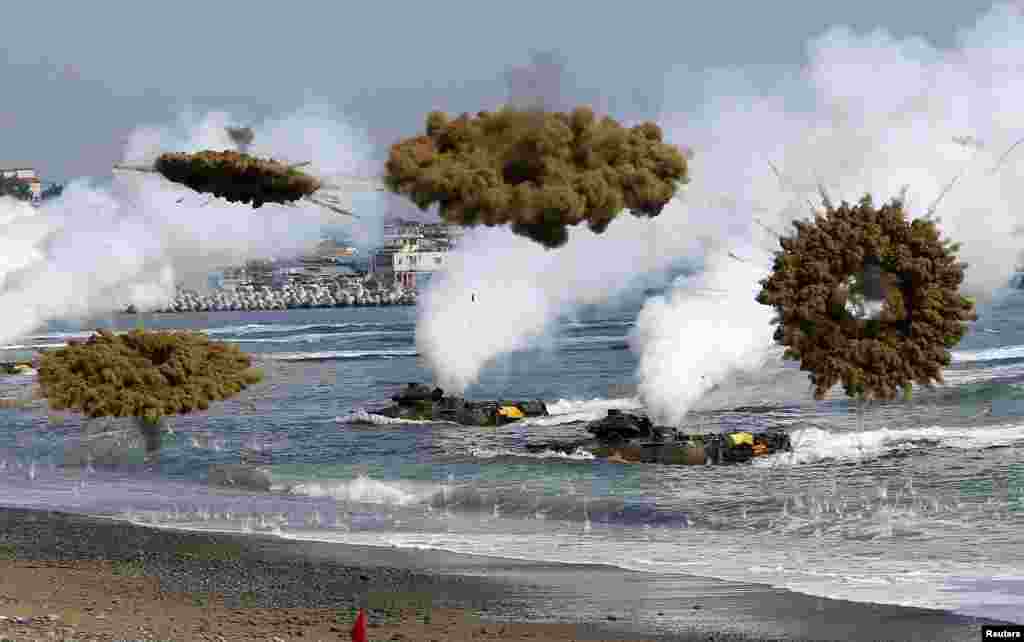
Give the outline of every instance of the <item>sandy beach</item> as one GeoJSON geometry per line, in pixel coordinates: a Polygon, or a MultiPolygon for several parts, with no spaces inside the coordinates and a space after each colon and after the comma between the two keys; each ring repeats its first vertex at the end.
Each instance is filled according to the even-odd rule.
{"type": "Polygon", "coordinates": [[[983,622],[939,612],[818,599],[763,587],[734,585],[697,578],[624,572],[610,567],[574,567],[372,547],[351,547],[256,536],[236,536],[155,529],[116,521],[52,512],[0,509],[0,637],[12,640],[348,640],[357,607],[369,610],[370,640],[975,640],[983,622]],[[656,607],[661,617],[644,617],[656,607]]]}
{"type": "MultiPolygon", "coordinates": [[[[12,640],[65,640],[88,641],[127,640],[328,640],[349,639],[354,619],[348,609],[233,607],[224,595],[203,592],[179,593],[162,591],[159,579],[142,576],[130,563],[88,562],[40,562],[0,561],[0,593],[6,615],[0,623],[0,637],[12,640]]],[[[458,609],[428,609],[396,596],[395,602],[371,611],[371,640],[582,640],[578,626],[553,624],[488,624],[476,612],[458,609]]]]}

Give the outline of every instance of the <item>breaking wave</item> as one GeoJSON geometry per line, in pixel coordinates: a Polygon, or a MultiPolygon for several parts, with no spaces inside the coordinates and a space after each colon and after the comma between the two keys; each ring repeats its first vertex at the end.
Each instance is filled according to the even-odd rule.
{"type": "Polygon", "coordinates": [[[358,503],[382,505],[409,505],[423,502],[434,493],[434,486],[417,489],[392,482],[384,482],[363,476],[347,481],[330,480],[293,483],[288,489],[288,494],[312,497],[329,497],[337,500],[358,503]]]}
{"type": "Polygon", "coordinates": [[[1024,425],[1009,425],[978,427],[943,427],[937,426],[894,430],[886,428],[857,432],[831,431],[813,427],[796,429],[790,433],[793,451],[753,460],[755,465],[762,466],[807,464],[830,460],[845,461],[858,461],[877,458],[896,452],[941,447],[969,450],[1013,445],[1024,442],[1024,425]]]}

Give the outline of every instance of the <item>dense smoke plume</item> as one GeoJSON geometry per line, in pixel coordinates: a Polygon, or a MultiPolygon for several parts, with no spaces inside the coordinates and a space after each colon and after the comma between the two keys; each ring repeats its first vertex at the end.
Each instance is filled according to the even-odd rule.
{"type": "Polygon", "coordinates": [[[768,273],[757,265],[731,257],[728,249],[719,247],[709,252],[702,272],[696,276],[681,279],[668,295],[653,297],[647,301],[638,317],[630,342],[641,352],[638,391],[654,421],[664,425],[679,425],[689,408],[716,384],[739,371],[760,368],[771,355],[772,309],[757,303],[758,281],[768,273]]]}
{"type": "Polygon", "coordinates": [[[682,151],[663,142],[661,129],[650,121],[627,129],[610,117],[598,118],[590,107],[580,106],[568,113],[504,108],[492,113],[466,114],[452,120],[443,112],[431,112],[426,119],[426,134],[402,140],[391,147],[384,180],[395,193],[404,194],[423,210],[438,202],[444,221],[465,226],[485,225],[490,226],[509,225],[514,233],[533,239],[548,248],[562,247],[568,239],[568,228],[586,221],[588,229],[599,234],[626,208],[635,216],[656,217],[687,179],[687,164],[682,151]]]}
{"type": "Polygon", "coordinates": [[[207,409],[212,403],[229,398],[262,379],[262,372],[251,368],[251,357],[234,344],[212,341],[200,332],[169,332],[134,330],[121,336],[102,330],[85,341],[72,340],[68,346],[44,354],[39,365],[39,380],[43,395],[53,410],[71,409],[91,417],[138,417],[153,425],[164,415],[184,414],[207,409]]]}
{"type": "Polygon", "coordinates": [[[169,152],[159,155],[154,164],[154,169],[165,178],[203,194],[209,194],[233,203],[247,203],[258,209],[265,203],[288,204],[312,195],[321,188],[321,182],[315,177],[287,164],[270,159],[265,159],[230,150],[206,150],[198,153],[169,152]]]}
{"type": "MultiPolygon", "coordinates": [[[[882,31],[858,35],[845,28],[833,28],[809,44],[809,63],[757,85],[754,71],[716,70],[702,78],[688,71],[668,79],[665,95],[666,112],[658,119],[669,142],[694,148],[690,185],[649,225],[663,248],[657,260],[617,261],[617,257],[644,257],[644,233],[628,234],[634,220],[616,220],[601,238],[579,229],[567,246],[553,253],[547,269],[535,268],[536,249],[497,233],[472,237],[446,276],[433,286],[417,333],[440,380],[472,382],[484,366],[506,351],[523,348],[555,319],[583,301],[613,298],[637,271],[657,269],[702,246],[693,242],[705,235],[717,241],[712,247],[752,245],[760,251],[750,255],[766,273],[779,242],[773,232],[788,233],[790,221],[820,207],[819,182],[836,204],[871,194],[876,202],[886,202],[907,187],[906,208],[912,216],[922,216],[957,176],[961,177],[936,207],[943,235],[961,243],[960,257],[968,263],[963,291],[982,300],[1006,284],[1018,256],[1020,239],[1013,234],[1024,190],[1020,175],[1024,154],[1019,148],[999,165],[1001,157],[1024,133],[1016,87],[1024,86],[1023,18],[1013,6],[999,5],[960,35],[957,47],[942,51],[919,39],[896,40],[882,31]],[[521,293],[522,301],[546,300],[545,306],[503,304],[489,313],[475,310],[468,293],[484,285],[521,293]],[[673,92],[691,92],[704,85],[706,102],[697,112],[678,113],[671,110],[673,92]],[[580,288],[579,284],[593,282],[596,264],[609,287],[580,288]],[[491,314],[501,331],[485,323],[467,325],[467,320],[491,314]],[[591,248],[577,263],[560,254],[591,248]],[[445,309],[441,318],[430,319],[430,310],[445,309]],[[585,247],[585,238],[600,241],[585,247]]],[[[678,389],[704,391],[736,369],[753,365],[772,332],[756,332],[745,314],[708,317],[713,308],[698,296],[675,295],[651,301],[643,313],[644,331],[637,336],[640,384],[652,414],[676,421],[689,409],[692,396],[678,389]],[[702,336],[704,345],[725,345],[736,340],[734,332],[748,332],[758,346],[731,356],[722,348],[723,363],[694,375],[700,385],[657,373],[688,373],[687,360],[700,358],[683,349],[670,352],[675,363],[665,363],[666,340],[688,323],[708,318],[721,319],[702,336]]],[[[744,280],[730,272],[714,275],[728,263],[712,260],[706,279],[724,284],[744,280]]],[[[759,289],[754,273],[735,287],[736,297],[753,299],[759,289]]],[[[754,303],[750,312],[762,307],[766,325],[772,310],[754,303]]]]}
{"type": "MultiPolygon", "coordinates": [[[[0,320],[0,342],[9,343],[52,319],[87,318],[107,314],[130,304],[148,310],[169,301],[177,283],[203,288],[209,271],[253,258],[290,256],[312,247],[319,240],[321,223],[330,217],[320,207],[303,203],[297,208],[268,205],[258,210],[198,194],[155,175],[119,171],[110,187],[100,187],[84,179],[71,182],[61,196],[37,208],[9,199],[0,199],[0,309],[16,311],[0,320]]],[[[324,107],[316,105],[254,127],[252,153],[291,162],[312,161],[311,172],[321,177],[341,173],[362,174],[368,145],[361,134],[329,118],[324,107]]],[[[202,115],[186,114],[172,127],[140,127],[129,137],[123,161],[130,163],[152,162],[161,152],[235,148],[226,128],[233,121],[228,113],[215,112],[202,115]]]]}
{"type": "Polygon", "coordinates": [[[927,219],[908,221],[899,199],[877,206],[867,197],[857,204],[826,205],[826,211],[814,221],[794,221],[798,233],[780,241],[784,251],[774,261],[772,274],[764,282],[757,302],[770,306],[779,314],[773,339],[786,347],[785,357],[800,361],[801,369],[809,372],[818,400],[840,381],[849,397],[890,400],[909,391],[912,384],[929,385],[942,382],[942,370],[951,363],[951,351],[966,333],[968,321],[976,320],[972,301],[958,293],[965,272],[956,256],[957,245],[942,238],[934,222],[927,219]]]}

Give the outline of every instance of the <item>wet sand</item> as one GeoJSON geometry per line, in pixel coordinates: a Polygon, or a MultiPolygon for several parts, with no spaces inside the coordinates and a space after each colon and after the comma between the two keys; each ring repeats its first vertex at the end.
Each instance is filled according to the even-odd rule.
{"type": "Polygon", "coordinates": [[[368,608],[372,640],[978,640],[983,621],[942,612],[821,599],[758,585],[744,585],[682,575],[634,573],[608,566],[559,565],[423,551],[296,541],[261,535],[207,534],[151,528],[116,521],[45,511],[0,508],[0,617],[0,636],[13,640],[348,640],[356,608],[368,608]]]}

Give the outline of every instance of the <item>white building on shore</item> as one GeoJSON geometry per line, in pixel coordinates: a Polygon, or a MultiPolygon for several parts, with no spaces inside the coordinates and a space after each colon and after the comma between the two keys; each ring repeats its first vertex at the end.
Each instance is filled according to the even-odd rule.
{"type": "Polygon", "coordinates": [[[421,248],[420,244],[415,242],[408,242],[392,255],[393,264],[392,268],[396,279],[403,287],[411,289],[417,286],[422,276],[427,276],[445,269],[448,257],[448,249],[421,248]]]}
{"type": "Polygon", "coordinates": [[[15,179],[27,184],[32,198],[33,203],[37,203],[41,200],[42,190],[42,183],[35,169],[30,167],[5,167],[0,169],[0,177],[11,179],[15,179]]]}
{"type": "Polygon", "coordinates": [[[426,223],[400,220],[390,222],[385,225],[385,244],[371,256],[370,269],[379,278],[392,278],[405,288],[413,288],[436,272],[444,270],[447,264],[449,250],[457,244],[464,230],[459,226],[442,223],[426,223]]]}

